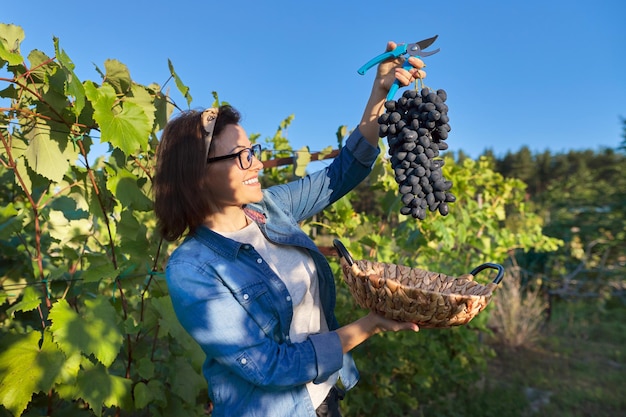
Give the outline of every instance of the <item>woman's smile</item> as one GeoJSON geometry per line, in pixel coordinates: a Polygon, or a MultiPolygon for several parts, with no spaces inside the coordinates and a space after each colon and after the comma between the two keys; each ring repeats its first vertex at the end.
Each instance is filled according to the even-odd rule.
{"type": "Polygon", "coordinates": [[[248,185],[260,185],[259,180],[258,182],[258,177],[256,177],[243,181],[243,184],[248,185]]]}

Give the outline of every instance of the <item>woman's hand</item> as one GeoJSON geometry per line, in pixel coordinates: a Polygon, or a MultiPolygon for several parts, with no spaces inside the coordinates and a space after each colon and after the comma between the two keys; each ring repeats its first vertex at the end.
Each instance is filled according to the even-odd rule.
{"type": "MultiPolygon", "coordinates": [[[[396,79],[397,79],[401,86],[406,86],[417,79],[426,77],[426,73],[423,69],[425,65],[421,59],[414,57],[409,57],[409,63],[414,67],[409,70],[402,68],[405,57],[399,57],[394,59],[390,59],[379,64],[370,96],[365,108],[361,122],[359,125],[359,130],[372,146],[378,147],[379,131],[378,118],[384,111],[384,103],[388,93],[396,79]]],[[[397,45],[396,43],[389,41],[385,50],[389,51],[393,50],[397,45]]]]}
{"type": "Polygon", "coordinates": [[[386,318],[371,311],[369,314],[355,321],[336,330],[341,342],[344,353],[348,352],[372,336],[381,332],[390,331],[396,332],[406,330],[411,330],[415,332],[419,331],[419,327],[413,323],[395,321],[386,318]]]}
{"type": "Polygon", "coordinates": [[[373,312],[371,312],[365,317],[367,318],[372,321],[372,322],[375,327],[375,334],[382,332],[391,331],[395,332],[400,331],[406,330],[419,331],[419,327],[417,324],[409,322],[402,322],[394,320],[388,319],[380,315],[373,312]]]}
{"type": "MultiPolygon", "coordinates": [[[[422,69],[426,66],[421,59],[410,56],[407,61],[414,67],[410,70],[406,70],[402,66],[406,58],[400,57],[382,62],[378,67],[376,76],[375,85],[383,89],[386,95],[397,78],[401,86],[407,86],[418,78],[423,80],[426,76],[426,72],[422,69]]],[[[391,51],[396,48],[397,44],[391,41],[387,43],[386,52],[391,51]]]]}

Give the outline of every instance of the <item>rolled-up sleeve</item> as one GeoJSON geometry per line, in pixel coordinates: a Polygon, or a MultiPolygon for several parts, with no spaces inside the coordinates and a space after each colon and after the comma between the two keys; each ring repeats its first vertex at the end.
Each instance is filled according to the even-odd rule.
{"type": "Polygon", "coordinates": [[[346,142],[345,147],[351,152],[355,159],[365,166],[370,167],[374,164],[380,152],[380,149],[371,145],[361,133],[357,127],[348,138],[346,142]]]}
{"type": "Polygon", "coordinates": [[[325,381],[334,373],[342,367],[343,361],[342,345],[339,336],[336,332],[327,332],[329,333],[316,334],[309,336],[309,338],[313,345],[317,362],[317,376],[313,382],[316,383],[320,383],[325,381]]]}

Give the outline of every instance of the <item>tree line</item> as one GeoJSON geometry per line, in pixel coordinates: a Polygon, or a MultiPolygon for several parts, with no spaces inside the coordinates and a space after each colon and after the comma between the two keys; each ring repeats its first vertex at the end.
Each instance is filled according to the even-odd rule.
{"type": "MultiPolygon", "coordinates": [[[[502,156],[496,156],[492,150],[487,149],[481,156],[492,161],[492,168],[504,177],[520,179],[526,184],[526,198],[532,209],[543,217],[545,235],[564,239],[565,245],[554,253],[534,253],[518,254],[518,260],[524,264],[530,273],[541,274],[549,290],[569,294],[591,294],[600,296],[608,290],[607,285],[624,297],[624,273],[626,269],[626,169],[626,119],[622,118],[623,140],[616,148],[602,147],[598,149],[570,150],[563,152],[532,152],[527,145],[516,151],[510,151],[502,156]]],[[[467,157],[462,151],[455,155],[455,159],[460,162],[467,157]]]]}

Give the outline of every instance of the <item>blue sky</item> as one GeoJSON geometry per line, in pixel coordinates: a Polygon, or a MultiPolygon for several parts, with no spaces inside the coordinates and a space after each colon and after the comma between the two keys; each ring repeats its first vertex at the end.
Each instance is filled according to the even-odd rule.
{"type": "MultiPolygon", "coordinates": [[[[105,59],[116,59],[128,66],[133,80],[141,84],[164,83],[169,76],[167,62],[169,58],[193,97],[192,108],[202,108],[212,104],[212,90],[243,113],[243,128],[264,138],[272,136],[282,120],[292,114],[296,117],[286,133],[294,149],[307,145],[313,151],[336,145],[335,133],[340,125],[356,126],[370,91],[374,70],[361,77],[356,69],[383,50],[388,39],[405,44],[439,34],[439,39],[431,48],[439,47],[442,51],[424,59],[427,65],[426,86],[446,89],[452,128],[448,142],[451,150],[462,150],[474,158],[488,148],[501,155],[527,145],[534,153],[548,149],[554,152],[617,146],[622,140],[622,117],[626,118],[626,3],[622,0],[599,0],[592,2],[573,0],[481,1],[461,0],[417,2],[379,1],[208,1],[171,2],[134,0],[98,2],[33,0],[26,6],[3,8],[0,22],[20,25],[26,32],[22,54],[37,48],[53,56],[53,36],[60,38],[60,45],[74,63],[80,79],[100,80],[94,64],[103,69],[105,59]]],[[[186,104],[171,81],[168,85],[176,102],[184,108],[186,104]]]]}

